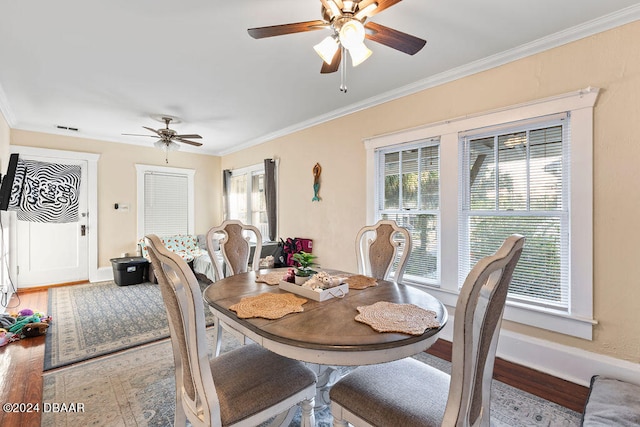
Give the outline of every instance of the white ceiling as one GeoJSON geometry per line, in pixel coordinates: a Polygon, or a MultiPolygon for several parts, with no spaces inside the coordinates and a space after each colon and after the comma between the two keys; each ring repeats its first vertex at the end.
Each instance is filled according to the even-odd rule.
{"type": "Polygon", "coordinates": [[[357,110],[640,19],[640,2],[629,0],[405,0],[373,17],[372,21],[427,40],[427,45],[413,57],[367,40],[373,55],[357,68],[348,67],[347,94],[339,92],[340,73],[320,75],[321,61],[312,48],[329,33],[323,30],[256,40],[247,35],[247,28],[321,19],[319,0],[135,0],[88,1],[84,0],[0,0],[0,109],[12,128],[55,133],[126,143],[151,145],[156,139],[125,136],[121,133],[149,133],[141,126],[164,127],[151,117],[166,114],[181,118],[183,122],[170,126],[180,133],[197,133],[203,136],[201,149],[183,146],[185,150],[214,154],[225,154],[357,110]],[[57,125],[78,128],[78,132],[57,129],[57,125]]]}

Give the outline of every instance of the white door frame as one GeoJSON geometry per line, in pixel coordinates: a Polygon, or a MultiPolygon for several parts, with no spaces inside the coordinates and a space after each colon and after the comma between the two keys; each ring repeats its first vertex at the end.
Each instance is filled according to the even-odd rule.
{"type": "MultiPolygon", "coordinates": [[[[87,256],[89,281],[92,282],[102,280],[98,274],[98,209],[97,170],[100,154],[70,151],[23,146],[12,146],[10,148],[11,153],[16,153],[28,156],[38,156],[64,159],[85,160],[87,163],[87,176],[88,238],[88,258],[87,256]]],[[[15,225],[12,230],[11,259],[17,261],[17,252],[15,230],[15,225]]]]}

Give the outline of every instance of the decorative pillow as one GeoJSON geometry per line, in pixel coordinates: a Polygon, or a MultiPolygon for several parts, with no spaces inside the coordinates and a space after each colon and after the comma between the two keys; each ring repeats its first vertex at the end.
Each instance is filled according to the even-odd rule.
{"type": "Polygon", "coordinates": [[[584,413],[582,419],[582,425],[586,427],[610,427],[614,426],[627,427],[635,427],[640,426],[640,386],[619,380],[596,375],[592,377],[590,392],[585,407],[584,413]]]}

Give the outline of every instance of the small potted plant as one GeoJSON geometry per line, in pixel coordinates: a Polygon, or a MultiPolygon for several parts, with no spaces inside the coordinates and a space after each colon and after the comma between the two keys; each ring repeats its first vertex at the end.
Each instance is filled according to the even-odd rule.
{"type": "Polygon", "coordinates": [[[294,254],[293,259],[297,264],[295,267],[295,284],[301,284],[308,280],[310,276],[317,272],[311,268],[317,265],[315,262],[316,257],[317,256],[303,251],[294,254]]]}

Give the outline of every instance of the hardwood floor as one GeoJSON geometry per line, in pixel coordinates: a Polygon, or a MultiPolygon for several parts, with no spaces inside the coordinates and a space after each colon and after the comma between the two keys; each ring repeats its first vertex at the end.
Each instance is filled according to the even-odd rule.
{"type": "MultiPolygon", "coordinates": [[[[44,357],[44,346],[45,336],[26,338],[0,348],[0,401],[3,405],[7,403],[21,403],[34,404],[39,403],[42,409],[42,377],[44,357]]],[[[14,295],[8,305],[7,313],[14,313],[26,307],[46,313],[48,290],[40,290],[32,292],[21,292],[18,296],[14,295]]],[[[7,412],[3,410],[0,414],[0,426],[15,427],[35,427],[40,426],[41,412],[7,412]]]]}
{"type": "MultiPolygon", "coordinates": [[[[39,403],[42,408],[42,395],[43,391],[42,372],[44,360],[44,336],[22,339],[0,348],[0,403],[39,403]]],[[[588,388],[497,358],[494,370],[494,377],[500,381],[578,412],[582,412],[588,392],[588,388]]],[[[45,288],[13,295],[7,313],[16,312],[23,308],[37,309],[46,313],[48,292],[45,288]]],[[[0,414],[0,426],[15,427],[40,427],[41,412],[21,413],[7,413],[3,411],[0,414]]],[[[451,361],[451,343],[440,339],[428,352],[446,360],[451,361]]]]}
{"type": "MultiPolygon", "coordinates": [[[[589,392],[588,388],[529,368],[496,358],[494,366],[494,373],[493,378],[524,391],[553,402],[578,412],[582,413],[589,392]]],[[[451,362],[452,343],[448,341],[438,340],[427,352],[451,362]]]]}

